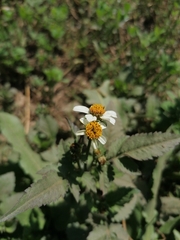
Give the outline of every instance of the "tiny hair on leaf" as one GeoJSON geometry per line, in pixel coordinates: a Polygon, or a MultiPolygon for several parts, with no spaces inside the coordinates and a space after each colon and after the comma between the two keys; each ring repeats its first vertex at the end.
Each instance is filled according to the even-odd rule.
{"type": "Polygon", "coordinates": [[[161,132],[155,132],[153,133],[144,133],[138,134],[131,136],[125,141],[123,143],[119,152],[120,157],[127,156],[128,156],[140,161],[144,160],[153,159],[153,157],[158,157],[162,155],[164,153],[173,149],[176,145],[180,143],[180,135],[175,134],[168,132],[163,133],[161,132]]]}

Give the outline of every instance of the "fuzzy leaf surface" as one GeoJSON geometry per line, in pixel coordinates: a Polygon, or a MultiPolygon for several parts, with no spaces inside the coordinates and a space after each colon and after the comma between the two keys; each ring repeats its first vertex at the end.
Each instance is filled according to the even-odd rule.
{"type": "Polygon", "coordinates": [[[162,174],[164,169],[166,165],[166,162],[170,155],[170,152],[169,152],[158,158],[156,167],[155,168],[153,172],[153,185],[151,190],[152,190],[153,195],[152,197],[147,204],[145,208],[145,216],[147,224],[145,230],[145,232],[142,239],[145,240],[149,238],[151,237],[149,236],[153,236],[154,229],[154,225],[153,225],[156,220],[157,216],[157,212],[156,207],[157,203],[158,193],[161,181],[162,174]]]}
{"type": "Polygon", "coordinates": [[[55,201],[64,196],[67,190],[67,182],[60,177],[58,176],[57,172],[53,171],[49,171],[44,177],[31,185],[31,187],[27,188],[22,196],[14,207],[6,214],[0,218],[0,222],[2,222],[10,219],[14,217],[18,214],[32,208],[37,207],[48,204],[55,201]]]}
{"type": "Polygon", "coordinates": [[[123,220],[124,219],[128,219],[128,218],[134,209],[137,201],[137,195],[134,195],[131,200],[123,205],[122,207],[118,206],[114,206],[117,210],[116,214],[115,215],[112,219],[113,222],[119,222],[123,220]]]}
{"type": "Polygon", "coordinates": [[[135,193],[136,189],[126,188],[122,187],[124,188],[118,188],[115,190],[113,190],[110,192],[105,196],[106,202],[108,206],[108,211],[110,212],[112,221],[117,222],[119,222],[124,219],[127,219],[133,210],[135,206],[137,201],[137,197],[135,193]]]}
{"type": "Polygon", "coordinates": [[[163,224],[159,230],[160,232],[165,234],[169,234],[176,225],[179,224],[180,220],[180,216],[174,218],[173,219],[171,218],[163,224]]]}
{"type": "Polygon", "coordinates": [[[159,132],[154,132],[156,133],[147,133],[137,134],[130,137],[123,143],[121,148],[120,150],[121,156],[128,156],[140,161],[145,160],[152,159],[153,157],[157,157],[168,151],[173,149],[179,142],[180,144],[180,135],[174,134],[167,132],[163,133],[159,132]]]}
{"type": "Polygon", "coordinates": [[[0,176],[0,200],[5,199],[3,198],[7,198],[8,195],[12,194],[13,191],[15,186],[15,176],[14,172],[8,172],[10,173],[6,173],[0,176]]]}
{"type": "Polygon", "coordinates": [[[120,171],[124,173],[126,173],[133,176],[133,175],[136,176],[140,175],[141,173],[139,172],[137,164],[136,164],[134,159],[131,159],[127,157],[123,157],[125,158],[117,159],[119,158],[114,158],[113,161],[114,166],[120,171]]]}
{"type": "Polygon", "coordinates": [[[102,168],[102,170],[99,174],[99,187],[104,195],[105,194],[108,192],[109,183],[108,172],[107,173],[108,169],[108,166],[106,165],[105,164],[102,168]]]}
{"type": "Polygon", "coordinates": [[[170,196],[166,197],[161,197],[161,212],[166,215],[178,215],[180,212],[180,199],[176,197],[170,196]]]}
{"type": "Polygon", "coordinates": [[[87,238],[87,240],[118,240],[128,240],[129,238],[128,233],[124,230],[120,224],[109,224],[111,225],[107,226],[100,225],[94,228],[89,234],[87,238]]]}
{"type": "Polygon", "coordinates": [[[43,133],[51,139],[52,137],[52,139],[56,136],[58,129],[58,125],[57,123],[51,115],[43,116],[42,114],[36,124],[36,128],[39,129],[37,130],[43,133]]]}
{"type": "Polygon", "coordinates": [[[36,174],[38,170],[42,169],[45,164],[42,162],[38,154],[33,151],[28,144],[25,138],[24,128],[23,127],[19,119],[16,117],[12,115],[7,113],[1,112],[0,115],[0,129],[2,133],[7,139],[9,143],[13,146],[14,150],[18,152],[20,155],[20,164],[23,169],[25,173],[29,174],[34,178],[38,178],[38,175],[36,174]]]}
{"type": "Polygon", "coordinates": [[[92,190],[94,192],[98,191],[96,189],[96,184],[94,179],[92,175],[88,172],[84,172],[84,173],[81,178],[78,178],[78,181],[82,183],[82,185],[86,187],[88,191],[89,190],[92,190]]]}
{"type": "Polygon", "coordinates": [[[72,184],[70,188],[70,190],[76,201],[77,202],[79,202],[80,191],[80,187],[78,185],[72,184]]]}

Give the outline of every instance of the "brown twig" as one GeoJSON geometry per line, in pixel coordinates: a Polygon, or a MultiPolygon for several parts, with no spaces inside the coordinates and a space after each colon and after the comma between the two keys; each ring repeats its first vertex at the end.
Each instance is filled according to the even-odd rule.
{"type": "MultiPolygon", "coordinates": [[[[127,231],[126,220],[122,220],[122,226],[125,231],[127,231]]],[[[129,240],[134,240],[130,237],[129,235],[129,240]]]]}
{"type": "Polygon", "coordinates": [[[78,20],[79,19],[74,7],[73,8],[72,3],[68,0],[66,0],[66,2],[69,7],[71,15],[73,16],[75,20],[78,20]]]}
{"type": "Polygon", "coordinates": [[[25,89],[25,99],[26,97],[25,106],[25,133],[27,134],[29,132],[30,124],[30,87],[29,78],[26,82],[25,89]]]}

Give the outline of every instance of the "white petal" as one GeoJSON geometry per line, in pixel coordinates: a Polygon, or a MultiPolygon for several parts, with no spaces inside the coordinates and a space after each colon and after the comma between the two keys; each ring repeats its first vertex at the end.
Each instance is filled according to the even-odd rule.
{"type": "Polygon", "coordinates": [[[97,120],[97,117],[90,114],[86,114],[85,117],[86,118],[88,122],[95,121],[97,120]]]}
{"type": "Polygon", "coordinates": [[[92,144],[95,151],[96,150],[98,149],[97,145],[97,141],[96,140],[92,140],[92,144]]]}
{"type": "Polygon", "coordinates": [[[103,115],[102,117],[105,117],[103,116],[108,117],[112,117],[117,118],[117,113],[114,111],[106,111],[103,115]]]}
{"type": "Polygon", "coordinates": [[[114,125],[116,121],[113,117],[106,117],[102,116],[101,119],[107,120],[112,124],[114,125]]]}
{"type": "Polygon", "coordinates": [[[88,113],[89,112],[89,108],[88,108],[84,106],[75,106],[73,109],[73,111],[85,113],[88,113]]]}
{"type": "Polygon", "coordinates": [[[107,127],[104,123],[100,122],[98,123],[101,125],[102,129],[105,129],[107,127]]]}
{"type": "Polygon", "coordinates": [[[85,125],[89,122],[87,120],[84,116],[83,118],[80,118],[80,122],[84,124],[85,125]]]}
{"type": "Polygon", "coordinates": [[[102,143],[100,144],[105,144],[107,140],[105,136],[103,136],[103,135],[98,138],[98,140],[102,143]]]}
{"type": "Polygon", "coordinates": [[[77,136],[84,135],[85,135],[85,130],[80,130],[75,133],[77,136]]]}

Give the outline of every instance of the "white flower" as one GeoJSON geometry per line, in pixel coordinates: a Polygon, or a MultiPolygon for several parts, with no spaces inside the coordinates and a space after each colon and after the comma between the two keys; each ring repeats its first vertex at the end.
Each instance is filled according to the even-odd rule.
{"type": "Polygon", "coordinates": [[[94,116],[94,121],[99,120],[106,120],[110,122],[110,123],[114,125],[116,121],[114,118],[117,118],[117,115],[115,111],[105,111],[105,107],[103,105],[99,104],[94,104],[89,108],[85,106],[75,106],[73,109],[73,111],[79,112],[86,113],[85,117],[87,118],[85,119],[92,118],[90,117],[94,116]]]}
{"type": "Polygon", "coordinates": [[[84,130],[80,130],[76,132],[77,137],[78,136],[82,135],[86,135],[88,138],[92,140],[92,144],[95,151],[96,150],[98,149],[97,145],[98,147],[97,139],[101,144],[105,144],[107,140],[106,140],[105,136],[102,135],[102,130],[106,128],[106,127],[103,123],[97,122],[93,116],[88,116],[88,118],[81,118],[80,121],[85,125],[85,129],[84,130]]]}

